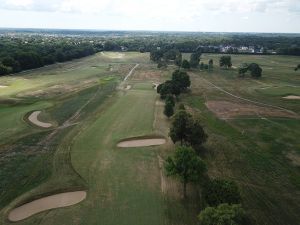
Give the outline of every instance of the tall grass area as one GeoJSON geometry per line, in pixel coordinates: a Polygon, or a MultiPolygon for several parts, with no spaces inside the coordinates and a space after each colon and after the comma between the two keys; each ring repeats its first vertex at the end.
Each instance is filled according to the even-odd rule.
{"type": "MultiPolygon", "coordinates": [[[[257,80],[250,78],[237,78],[237,69],[224,70],[215,65],[214,71],[196,71],[192,81],[193,85],[192,93],[182,99],[193,109],[195,116],[200,118],[210,136],[206,146],[207,150],[205,154],[206,160],[209,166],[209,172],[211,176],[232,179],[238,182],[242,192],[243,204],[255,224],[267,224],[278,225],[282,224],[297,225],[300,220],[299,211],[300,203],[300,167],[293,164],[287,156],[291,151],[299,155],[300,144],[299,139],[300,119],[293,119],[273,117],[262,118],[256,115],[245,117],[241,116],[228,120],[222,120],[207,109],[205,103],[210,100],[237,101],[233,97],[225,94],[203,82],[203,78],[236,95],[260,102],[267,103],[286,108],[300,114],[299,101],[293,100],[285,100],[280,97],[292,94],[296,96],[299,92],[300,82],[298,74],[292,69],[299,57],[276,56],[241,56],[233,55],[233,65],[238,65],[243,62],[257,62],[263,66],[263,77],[257,80]]],[[[219,55],[208,55],[204,54],[202,61],[212,58],[217,64],[219,55]]]]}

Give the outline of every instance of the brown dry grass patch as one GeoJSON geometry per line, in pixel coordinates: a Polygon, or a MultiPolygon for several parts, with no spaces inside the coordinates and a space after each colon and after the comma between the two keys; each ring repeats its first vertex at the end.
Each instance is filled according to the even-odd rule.
{"type": "Polygon", "coordinates": [[[229,119],[240,116],[258,116],[263,117],[261,116],[270,117],[281,117],[294,118],[298,118],[297,114],[290,113],[286,111],[269,107],[258,106],[253,104],[242,103],[226,101],[209,101],[205,103],[208,109],[212,111],[218,117],[222,119],[229,119]]]}
{"type": "Polygon", "coordinates": [[[147,80],[160,81],[161,75],[162,74],[158,71],[136,71],[136,72],[133,77],[134,80],[147,80]]]}

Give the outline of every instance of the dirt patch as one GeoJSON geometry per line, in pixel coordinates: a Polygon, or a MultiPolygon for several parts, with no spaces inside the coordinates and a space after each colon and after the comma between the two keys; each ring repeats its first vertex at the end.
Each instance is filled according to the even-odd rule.
{"type": "Polygon", "coordinates": [[[50,123],[45,123],[38,120],[38,117],[41,112],[42,111],[36,111],[32,113],[31,114],[28,118],[29,121],[36,125],[40,127],[47,128],[53,127],[52,126],[52,124],[50,123]]]}
{"type": "Polygon", "coordinates": [[[23,205],[14,209],[9,213],[8,218],[10,221],[14,222],[22,220],[27,218],[33,215],[47,210],[69,206],[74,205],[82,201],[86,198],[86,192],[84,191],[78,191],[74,192],[70,192],[58,194],[39,199],[23,205]]]}
{"type": "Polygon", "coordinates": [[[121,148],[126,148],[141,147],[145,147],[162,145],[166,143],[166,139],[161,137],[140,137],[138,138],[133,138],[124,140],[118,143],[117,146],[121,148]]]}
{"type": "Polygon", "coordinates": [[[289,152],[286,156],[290,161],[291,159],[292,164],[296,166],[300,166],[300,155],[293,151],[291,152],[289,152]]]}
{"type": "Polygon", "coordinates": [[[158,71],[140,71],[136,72],[133,78],[135,80],[151,80],[155,82],[159,82],[161,77],[161,73],[158,71]]]}
{"type": "Polygon", "coordinates": [[[300,100],[300,96],[290,95],[282,98],[285,99],[296,100],[300,100]]]}
{"type": "Polygon", "coordinates": [[[239,116],[251,116],[255,115],[258,116],[279,117],[298,118],[298,116],[297,115],[283,110],[266,107],[259,106],[252,104],[241,103],[225,101],[209,101],[205,103],[208,109],[210,110],[220,118],[223,119],[228,119],[233,118],[239,116]]]}

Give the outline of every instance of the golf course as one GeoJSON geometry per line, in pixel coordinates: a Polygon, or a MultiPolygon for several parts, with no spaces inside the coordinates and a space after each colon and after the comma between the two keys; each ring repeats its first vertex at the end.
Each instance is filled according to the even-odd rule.
{"type": "MultiPolygon", "coordinates": [[[[199,223],[198,216],[204,206],[199,185],[189,184],[187,188],[187,198],[183,198],[181,181],[165,175],[164,162],[174,151],[175,145],[169,136],[169,131],[172,120],[164,115],[164,102],[157,93],[156,87],[170,78],[178,66],[172,65],[160,69],[150,60],[149,53],[131,52],[101,52],[90,56],[19,73],[0,77],[0,224],[42,225],[187,225],[199,223]]],[[[218,66],[220,54],[202,54],[201,61],[207,63],[211,58],[215,62],[212,70],[191,69],[186,71],[191,78],[191,87],[176,100],[185,105],[187,111],[201,122],[208,137],[202,155],[209,177],[235,180],[241,192],[242,204],[250,218],[258,225],[270,224],[275,225],[298,225],[300,220],[300,99],[300,72],[293,69],[299,62],[298,56],[261,55],[232,55],[232,68],[225,69],[218,66]],[[238,77],[238,67],[245,62],[259,64],[263,70],[262,78],[238,77]]],[[[182,58],[189,59],[190,54],[185,53],[182,58]]]]}

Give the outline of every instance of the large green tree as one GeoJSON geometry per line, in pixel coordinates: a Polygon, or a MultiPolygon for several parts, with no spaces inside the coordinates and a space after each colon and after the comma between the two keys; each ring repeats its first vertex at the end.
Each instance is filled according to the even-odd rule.
{"type": "Polygon", "coordinates": [[[213,179],[205,184],[203,189],[202,190],[202,195],[209,206],[216,206],[223,203],[233,204],[237,204],[241,202],[241,198],[239,189],[235,182],[229,180],[219,179],[213,179]]]}
{"type": "Polygon", "coordinates": [[[197,68],[198,67],[200,62],[201,52],[197,51],[197,52],[191,54],[190,59],[190,67],[195,68],[197,68]]]}
{"type": "Polygon", "coordinates": [[[174,116],[170,130],[170,132],[169,134],[173,142],[175,143],[179,141],[181,141],[180,142],[182,146],[184,142],[187,141],[190,134],[191,125],[192,121],[192,116],[184,110],[179,110],[174,116]]]}
{"type": "Polygon", "coordinates": [[[233,66],[232,65],[231,56],[221,56],[220,60],[219,61],[220,68],[221,67],[229,68],[233,66]]]}
{"type": "Polygon", "coordinates": [[[185,198],[186,196],[186,185],[191,182],[199,182],[202,177],[204,177],[204,175],[207,170],[205,163],[201,159],[201,158],[197,156],[193,149],[188,147],[182,146],[176,148],[175,153],[173,157],[168,157],[165,163],[165,168],[167,176],[174,176],[176,177],[182,182],[183,186],[183,192],[185,198]]]}
{"type": "Polygon", "coordinates": [[[172,75],[172,81],[178,85],[180,87],[181,91],[183,91],[187,89],[189,86],[190,88],[191,83],[189,75],[184,71],[176,70],[175,70],[172,75]]]}
{"type": "Polygon", "coordinates": [[[199,120],[194,120],[190,122],[189,125],[188,133],[186,142],[192,146],[195,150],[199,150],[203,143],[205,143],[207,139],[207,135],[204,130],[199,120]]]}
{"type": "Polygon", "coordinates": [[[169,119],[174,113],[174,107],[170,101],[166,101],[164,109],[164,113],[169,119]]]}
{"type": "Polygon", "coordinates": [[[241,205],[233,204],[235,205],[224,204],[222,204],[216,207],[208,207],[200,213],[199,217],[200,223],[202,225],[245,225],[246,223],[246,214],[241,205]]]}
{"type": "Polygon", "coordinates": [[[190,65],[189,61],[185,60],[183,60],[181,66],[182,68],[186,69],[190,69],[191,66],[190,65]]]}

